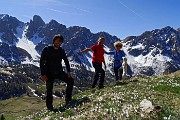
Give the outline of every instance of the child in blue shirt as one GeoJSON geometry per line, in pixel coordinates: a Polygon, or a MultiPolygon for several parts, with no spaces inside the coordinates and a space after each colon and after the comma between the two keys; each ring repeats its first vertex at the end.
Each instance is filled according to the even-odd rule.
{"type": "Polygon", "coordinates": [[[124,51],[121,50],[122,46],[123,46],[121,42],[118,41],[114,43],[115,51],[105,52],[106,54],[110,55],[114,55],[114,69],[115,77],[116,81],[123,79],[122,78],[123,69],[121,68],[123,59],[121,58],[124,57],[125,57],[125,55],[124,51]],[[120,71],[119,77],[118,75],[118,71],[120,71]]]}

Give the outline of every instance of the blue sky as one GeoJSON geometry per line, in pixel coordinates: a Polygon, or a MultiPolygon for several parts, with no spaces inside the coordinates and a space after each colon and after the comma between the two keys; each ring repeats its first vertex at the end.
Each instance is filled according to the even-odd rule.
{"type": "Polygon", "coordinates": [[[180,0],[4,0],[0,2],[0,14],[8,14],[15,17],[21,21],[28,22],[32,19],[33,15],[40,15],[46,23],[53,19],[57,21],[62,24],[66,25],[67,27],[72,26],[80,26],[85,27],[91,30],[91,32],[96,33],[102,31],[108,32],[109,34],[114,35],[122,39],[128,36],[133,35],[139,35],[146,31],[150,31],[154,29],[159,29],[167,26],[171,26],[175,29],[180,28],[180,0]]]}

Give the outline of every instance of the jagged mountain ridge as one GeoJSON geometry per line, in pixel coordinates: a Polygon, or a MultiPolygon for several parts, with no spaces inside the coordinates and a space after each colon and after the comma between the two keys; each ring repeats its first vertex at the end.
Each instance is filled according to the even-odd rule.
{"type": "MultiPolygon", "coordinates": [[[[113,42],[120,40],[120,39],[105,32],[101,32],[94,34],[88,29],[84,27],[77,26],[73,26],[68,28],[54,20],[52,20],[46,24],[40,16],[36,15],[28,23],[24,23],[11,16],[2,14],[0,17],[0,60],[7,61],[2,63],[14,62],[17,63],[30,63],[32,64],[36,62],[36,66],[38,63],[39,57],[43,48],[48,45],[52,43],[52,38],[55,34],[60,33],[64,36],[65,40],[63,47],[66,51],[71,62],[74,63],[87,65],[88,67],[92,68],[91,63],[90,56],[91,58],[91,52],[87,53],[80,57],[74,54],[78,50],[86,48],[96,43],[99,36],[103,36],[106,38],[105,45],[106,50],[113,50],[113,42]]],[[[129,64],[131,68],[134,75],[148,75],[161,74],[165,72],[172,72],[180,69],[179,57],[180,49],[179,51],[180,39],[180,30],[178,29],[176,30],[168,26],[164,28],[145,32],[139,36],[130,36],[123,40],[122,41],[124,45],[123,49],[127,55],[129,64]],[[160,64],[161,67],[156,67],[160,64]]],[[[112,63],[112,57],[106,56],[105,57],[108,65],[112,63]]]]}
{"type": "Polygon", "coordinates": [[[143,35],[137,36],[130,36],[126,38],[123,42],[125,45],[126,46],[125,49],[127,49],[127,54],[128,52],[129,56],[134,56],[135,58],[135,62],[132,63],[136,64],[140,64],[142,65],[137,65],[138,67],[138,71],[141,67],[142,69],[142,73],[144,69],[148,70],[146,72],[150,75],[168,72],[173,72],[179,69],[180,69],[180,61],[179,63],[180,55],[180,47],[179,49],[180,43],[180,33],[179,31],[174,29],[169,26],[166,27],[161,29],[156,29],[151,31],[147,31],[142,34],[143,35]]]}
{"type": "Polygon", "coordinates": [[[30,42],[34,44],[35,46],[35,50],[40,54],[43,48],[48,45],[52,43],[52,39],[55,34],[60,33],[64,36],[65,39],[64,46],[63,46],[65,50],[71,52],[72,55],[71,49],[72,50],[79,49],[79,48],[83,49],[87,46],[89,46],[96,42],[97,42],[98,37],[101,35],[105,36],[109,40],[105,42],[111,46],[113,45],[109,43],[113,43],[115,41],[119,40],[117,37],[109,35],[109,34],[104,32],[100,32],[96,34],[91,33],[89,29],[82,27],[77,26],[66,28],[66,26],[61,24],[54,20],[51,20],[49,23],[45,24],[41,17],[36,15],[32,18],[34,19],[29,21],[31,22],[25,23],[21,22],[16,19],[15,18],[8,15],[1,15],[1,26],[5,25],[9,26],[7,31],[5,28],[7,27],[1,27],[5,29],[0,30],[1,44],[2,52],[1,50],[0,55],[4,58],[9,62],[13,62],[11,61],[16,57],[14,56],[23,56],[21,57],[14,61],[19,61],[21,62],[26,60],[28,55],[28,59],[30,59],[35,60],[33,59],[40,56],[36,54],[34,58],[30,52],[27,53],[25,56],[20,55],[16,55],[15,52],[20,53],[22,53],[19,51],[22,51],[21,48],[26,50],[28,50],[22,47],[24,46],[18,46],[18,42],[23,41],[28,43],[30,42]],[[17,47],[21,50],[17,50],[10,51],[12,48],[10,47],[17,47]],[[4,52],[6,50],[4,49],[9,50],[8,54],[4,52]],[[12,26],[13,22],[13,20],[14,20],[16,24],[12,26]],[[28,53],[31,55],[29,57],[28,53]],[[83,43],[84,44],[79,44],[79,43],[83,43]],[[6,46],[8,47],[3,47],[6,46]]]}

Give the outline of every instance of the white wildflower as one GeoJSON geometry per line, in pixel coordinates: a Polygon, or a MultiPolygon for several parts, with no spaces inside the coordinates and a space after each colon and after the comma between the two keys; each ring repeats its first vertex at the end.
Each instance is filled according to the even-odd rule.
{"type": "Polygon", "coordinates": [[[41,120],[50,120],[51,118],[52,117],[48,116],[43,119],[41,120]]]}
{"type": "Polygon", "coordinates": [[[166,120],[170,120],[171,116],[170,114],[169,117],[165,117],[162,119],[166,120]]]}

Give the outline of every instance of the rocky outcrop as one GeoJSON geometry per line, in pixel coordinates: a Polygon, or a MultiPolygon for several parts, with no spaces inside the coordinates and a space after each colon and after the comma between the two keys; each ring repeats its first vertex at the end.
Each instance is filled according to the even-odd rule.
{"type": "Polygon", "coordinates": [[[16,28],[20,26],[23,26],[24,23],[19,21],[17,18],[4,14],[0,14],[0,33],[5,33],[3,34],[2,34],[1,39],[8,44],[13,44],[18,41],[17,40],[17,39],[15,35],[13,34],[17,34],[16,28]]]}
{"type": "Polygon", "coordinates": [[[45,25],[45,23],[40,16],[36,15],[34,15],[33,18],[33,20],[30,20],[30,24],[29,22],[27,31],[26,35],[30,40],[33,36],[33,35],[39,31],[39,29],[45,25]]]}

